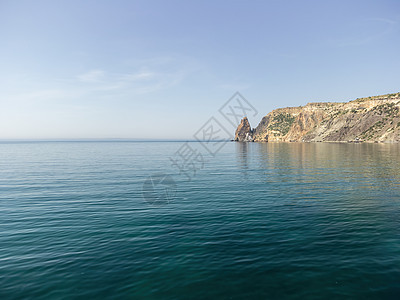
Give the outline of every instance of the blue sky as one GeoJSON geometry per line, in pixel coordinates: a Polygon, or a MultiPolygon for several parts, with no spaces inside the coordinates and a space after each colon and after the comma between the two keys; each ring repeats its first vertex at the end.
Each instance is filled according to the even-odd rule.
{"type": "Polygon", "coordinates": [[[251,126],[255,127],[263,115],[278,107],[297,106],[316,101],[347,101],[360,97],[400,91],[400,2],[395,0],[357,1],[167,1],[38,1],[0,1],[0,139],[103,138],[140,138],[188,139],[237,91],[241,92],[259,112],[258,116],[250,117],[251,126]]]}

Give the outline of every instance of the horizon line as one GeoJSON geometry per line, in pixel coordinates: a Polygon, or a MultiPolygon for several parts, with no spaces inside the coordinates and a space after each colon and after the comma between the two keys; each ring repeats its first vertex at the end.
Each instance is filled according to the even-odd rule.
{"type": "MultiPolygon", "coordinates": [[[[162,139],[158,138],[150,139],[152,138],[147,139],[139,138],[11,138],[5,139],[0,137],[0,143],[13,142],[202,142],[195,139],[162,139]]],[[[227,138],[220,141],[232,140],[227,138]]]]}

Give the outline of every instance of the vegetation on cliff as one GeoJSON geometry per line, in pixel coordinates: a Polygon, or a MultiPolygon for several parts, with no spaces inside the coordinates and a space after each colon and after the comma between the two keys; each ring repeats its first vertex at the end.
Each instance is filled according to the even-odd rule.
{"type": "Polygon", "coordinates": [[[295,121],[295,117],[288,113],[279,113],[279,114],[275,116],[272,123],[268,127],[269,130],[274,131],[283,136],[285,136],[289,131],[294,121],[295,121]]]}
{"type": "Polygon", "coordinates": [[[400,93],[384,95],[357,99],[346,103],[337,103],[333,102],[325,103],[310,103],[304,106],[277,109],[271,112],[264,117],[256,128],[252,130],[246,118],[246,124],[242,124],[242,132],[241,136],[236,136],[235,139],[244,141],[246,135],[247,140],[262,141],[301,141],[306,142],[331,141],[350,142],[348,141],[387,142],[400,142],[400,93]]]}

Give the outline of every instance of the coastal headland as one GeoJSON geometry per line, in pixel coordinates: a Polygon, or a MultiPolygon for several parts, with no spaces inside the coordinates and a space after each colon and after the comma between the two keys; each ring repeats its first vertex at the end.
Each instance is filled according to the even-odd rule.
{"type": "Polygon", "coordinates": [[[356,99],[347,103],[331,102],[323,102],[309,103],[303,106],[282,108],[276,109],[264,116],[258,125],[252,129],[246,116],[242,119],[235,133],[235,141],[246,142],[364,142],[389,142],[396,143],[400,142],[400,92],[398,93],[356,99]]]}

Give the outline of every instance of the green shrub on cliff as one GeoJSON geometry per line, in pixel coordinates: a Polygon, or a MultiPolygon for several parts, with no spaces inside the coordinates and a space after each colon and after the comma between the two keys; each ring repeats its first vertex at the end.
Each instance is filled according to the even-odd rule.
{"type": "Polygon", "coordinates": [[[268,129],[274,131],[279,131],[283,136],[287,134],[289,131],[295,119],[295,117],[287,113],[281,113],[273,117],[273,124],[269,125],[268,129]]]}

